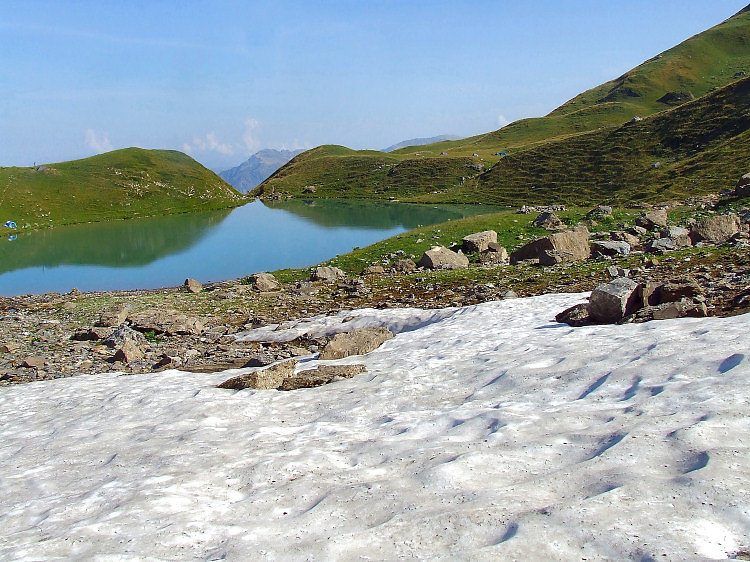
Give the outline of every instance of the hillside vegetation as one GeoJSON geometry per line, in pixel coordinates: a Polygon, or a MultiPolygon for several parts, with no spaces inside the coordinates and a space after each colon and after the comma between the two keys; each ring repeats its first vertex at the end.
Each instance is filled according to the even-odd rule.
{"type": "Polygon", "coordinates": [[[747,152],[747,114],[731,114],[732,110],[747,111],[741,97],[745,73],[750,73],[750,9],[746,8],[733,17],[652,58],[615,79],[582,93],[543,117],[517,121],[497,131],[465,139],[406,148],[386,154],[378,151],[355,151],[339,146],[323,146],[303,153],[284,166],[252,193],[263,196],[278,194],[297,196],[360,198],[394,198],[405,201],[513,204],[563,202],[584,204],[604,198],[621,202],[628,199],[655,200],[663,196],[682,196],[708,191],[720,185],[724,177],[736,177],[741,163],[725,157],[736,150],[747,152]],[[698,124],[702,141],[689,147],[688,139],[698,124]],[[711,122],[703,127],[704,116],[710,116],[711,122]],[[741,88],[724,90],[733,84],[741,88]],[[654,130],[659,138],[649,137],[654,130]],[[592,155],[585,152],[597,148],[592,155]]]}
{"type": "Polygon", "coordinates": [[[242,195],[214,173],[183,153],[176,151],[127,148],[83,159],[31,167],[0,167],[0,220],[14,220],[20,228],[37,227],[179,213],[235,207],[247,201],[242,195]]]}

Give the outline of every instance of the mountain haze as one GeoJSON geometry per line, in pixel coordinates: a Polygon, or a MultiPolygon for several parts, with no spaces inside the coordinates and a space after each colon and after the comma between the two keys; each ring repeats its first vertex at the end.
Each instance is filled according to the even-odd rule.
{"type": "Polygon", "coordinates": [[[302,150],[285,150],[265,149],[255,153],[240,165],[219,173],[222,178],[243,194],[253,189],[269,177],[280,167],[302,152],[302,150]]]}
{"type": "Polygon", "coordinates": [[[650,201],[668,193],[673,196],[699,194],[718,187],[716,170],[723,169],[721,176],[738,172],[742,158],[732,158],[727,151],[729,146],[745,151],[748,125],[745,102],[742,98],[744,76],[750,75],[750,5],[727,20],[655,56],[618,77],[577,95],[544,117],[524,119],[488,133],[454,141],[443,141],[393,152],[357,151],[329,144],[300,154],[255,190],[258,195],[275,192],[297,196],[305,186],[315,186],[315,197],[394,198],[404,201],[503,204],[599,201],[611,198],[624,201],[632,197],[650,201]],[[692,126],[702,131],[702,141],[688,150],[681,137],[668,134],[670,130],[683,132],[689,139],[692,126]],[[597,148],[590,139],[601,140],[610,133],[608,152],[597,148]],[[614,189],[607,186],[621,181],[637,183],[631,194],[628,183],[614,189]],[[658,124],[661,133],[653,139],[647,123],[658,124]],[[711,115],[709,122],[700,122],[704,115],[711,115]],[[738,89],[723,90],[736,82],[738,89]],[[656,122],[645,118],[661,115],[656,122]],[[609,175],[617,168],[616,179],[609,175]],[[644,169],[656,171],[641,174],[644,169]],[[717,144],[721,138],[725,148],[717,144]]]}

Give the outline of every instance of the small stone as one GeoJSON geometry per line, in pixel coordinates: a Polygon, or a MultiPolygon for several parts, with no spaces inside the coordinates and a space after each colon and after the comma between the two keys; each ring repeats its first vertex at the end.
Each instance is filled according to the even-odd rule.
{"type": "Polygon", "coordinates": [[[555,320],[560,323],[565,323],[571,326],[576,327],[588,325],[592,322],[588,309],[588,305],[586,303],[582,303],[573,306],[556,315],[555,320]]]}

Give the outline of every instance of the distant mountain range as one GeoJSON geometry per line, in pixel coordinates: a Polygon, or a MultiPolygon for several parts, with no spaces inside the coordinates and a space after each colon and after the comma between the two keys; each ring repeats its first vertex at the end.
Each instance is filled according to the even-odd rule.
{"type": "Polygon", "coordinates": [[[246,193],[253,189],[268,178],[278,169],[303,151],[301,150],[285,150],[265,149],[257,152],[240,165],[219,173],[219,176],[241,192],[246,193]]]}
{"type": "Polygon", "coordinates": [[[442,135],[428,138],[416,138],[403,141],[400,142],[382,150],[382,152],[390,152],[410,146],[419,146],[445,141],[460,140],[462,137],[455,135],[442,135]]]}

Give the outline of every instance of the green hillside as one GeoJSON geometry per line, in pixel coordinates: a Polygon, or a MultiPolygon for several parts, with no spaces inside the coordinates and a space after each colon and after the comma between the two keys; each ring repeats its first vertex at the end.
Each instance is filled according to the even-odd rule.
{"type": "MultiPolygon", "coordinates": [[[[518,202],[548,202],[551,192],[537,189],[550,178],[542,173],[535,175],[527,159],[523,173],[517,173],[512,163],[527,153],[542,162],[545,156],[564,161],[569,165],[555,167],[555,200],[584,202],[598,199],[602,187],[591,184],[592,179],[601,182],[601,178],[585,167],[595,165],[568,151],[586,145],[589,134],[600,135],[619,130],[634,118],[669,113],[668,121],[660,121],[664,127],[684,128],[678,121],[695,122],[689,115],[692,110],[708,111],[705,106],[693,102],[742,79],[745,72],[750,73],[750,10],[749,6],[729,19],[656,56],[617,78],[580,94],[544,117],[520,120],[499,130],[469,138],[401,149],[387,154],[375,151],[355,151],[342,147],[319,147],[299,155],[255,190],[256,195],[275,193],[321,197],[340,197],[395,198],[406,201],[439,202],[491,202],[499,204],[514,204],[518,202]],[[554,154],[549,154],[550,143],[556,143],[554,154]],[[680,112],[672,111],[683,106],[690,109],[680,112]]],[[[611,156],[599,151],[597,167],[605,163],[603,170],[620,169],[617,181],[637,176],[647,160],[663,158],[656,144],[647,139],[629,139],[630,147],[637,147],[637,154],[622,155],[616,150],[611,156]]],[[[693,192],[693,187],[674,182],[668,186],[670,175],[683,172],[680,166],[671,165],[660,168],[649,177],[657,183],[644,187],[640,197],[647,198],[655,193],[683,194],[693,192]]],[[[689,155],[695,162],[685,169],[696,175],[705,166],[699,161],[705,158],[710,169],[720,164],[722,151],[715,145],[703,145],[689,155]]],[[[647,130],[639,126],[619,134],[627,136],[647,130]]],[[[663,159],[689,157],[680,151],[663,159]]]]}
{"type": "Polygon", "coordinates": [[[177,151],[126,148],[83,159],[32,167],[0,167],[0,221],[13,220],[21,227],[37,227],[179,213],[234,207],[247,201],[242,195],[215,174],[185,154],[177,151]]]}

